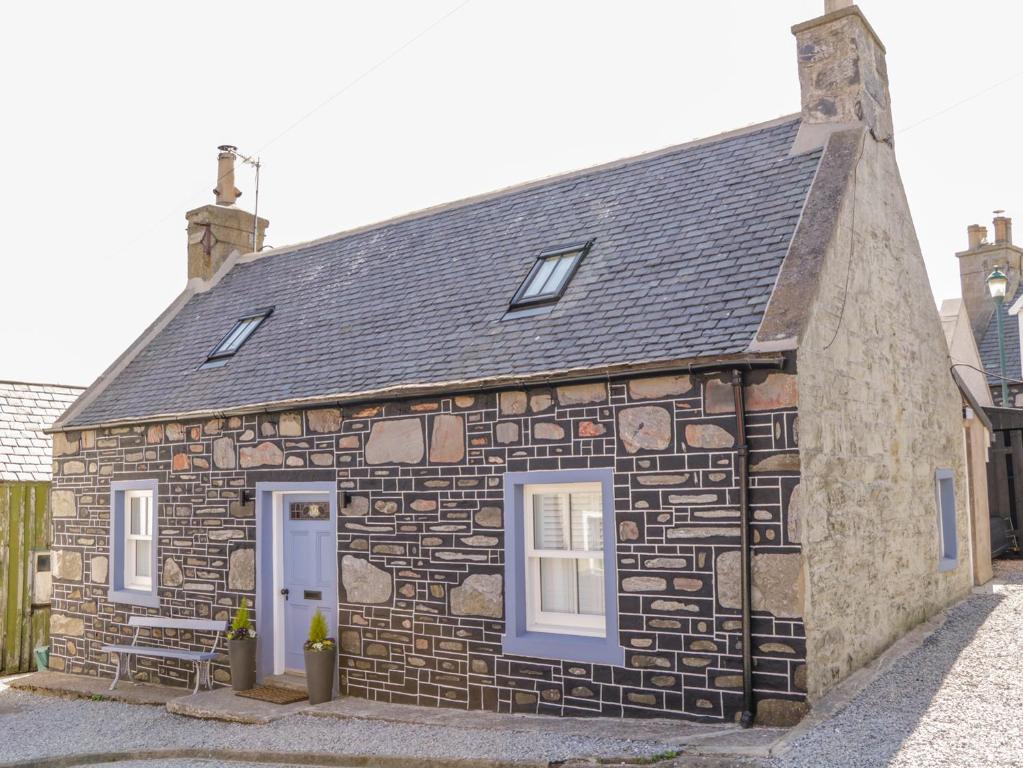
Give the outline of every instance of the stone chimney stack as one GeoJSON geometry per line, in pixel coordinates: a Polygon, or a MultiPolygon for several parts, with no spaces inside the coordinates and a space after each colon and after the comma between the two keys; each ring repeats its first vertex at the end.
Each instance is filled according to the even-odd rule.
{"type": "Polygon", "coordinates": [[[242,193],[235,187],[234,173],[236,156],[235,148],[228,145],[219,146],[217,180],[214,192],[217,205],[206,205],[186,212],[188,242],[187,247],[188,279],[210,280],[233,253],[243,254],[261,250],[269,221],[233,206],[242,193]]]}
{"type": "Polygon", "coordinates": [[[1003,211],[997,210],[993,220],[994,242],[987,242],[988,227],[974,224],[967,227],[968,249],[956,254],[959,261],[962,296],[970,319],[975,338],[979,342],[986,330],[994,311],[994,303],[988,291],[986,279],[997,265],[1009,278],[1005,303],[1010,306],[1019,289],[1023,262],[1023,249],[1012,244],[1011,219],[1005,216],[1003,211]]]}
{"type": "Polygon", "coordinates": [[[802,133],[816,129],[816,145],[820,146],[827,135],[834,130],[864,124],[878,141],[893,143],[893,129],[884,46],[858,7],[847,0],[825,0],[825,15],[794,26],[792,31],[796,38],[803,124],[802,133]]]}

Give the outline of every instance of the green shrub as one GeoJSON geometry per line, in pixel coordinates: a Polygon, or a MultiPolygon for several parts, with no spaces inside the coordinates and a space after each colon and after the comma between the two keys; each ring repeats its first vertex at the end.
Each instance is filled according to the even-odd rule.
{"type": "Polygon", "coordinates": [[[227,634],[229,639],[234,640],[250,638],[254,638],[256,635],[252,625],[246,600],[243,599],[239,607],[236,611],[230,628],[227,634]]]}
{"type": "Polygon", "coordinates": [[[328,632],[328,627],[325,616],[318,608],[313,616],[310,627],[309,634],[309,643],[316,643],[322,642],[327,638],[328,632]]]}
{"type": "Polygon", "coordinates": [[[308,639],[305,645],[305,650],[330,650],[334,648],[334,640],[328,637],[329,628],[326,618],[318,608],[312,618],[309,631],[308,639]]]}

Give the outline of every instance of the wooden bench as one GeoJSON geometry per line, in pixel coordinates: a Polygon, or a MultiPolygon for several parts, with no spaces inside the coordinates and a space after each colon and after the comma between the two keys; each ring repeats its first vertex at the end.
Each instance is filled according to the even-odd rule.
{"type": "Polygon", "coordinates": [[[193,693],[197,693],[201,681],[208,689],[213,686],[210,671],[211,662],[216,654],[221,635],[227,628],[227,621],[170,618],[154,616],[130,616],[128,626],[135,629],[131,645],[118,644],[102,646],[102,652],[118,654],[117,671],[109,690],[114,690],[122,674],[130,677],[130,663],[133,656],[142,656],[190,661],[195,665],[196,679],[193,693]],[[158,646],[138,645],[139,633],[142,628],[215,633],[214,641],[209,651],[195,651],[158,646]]]}

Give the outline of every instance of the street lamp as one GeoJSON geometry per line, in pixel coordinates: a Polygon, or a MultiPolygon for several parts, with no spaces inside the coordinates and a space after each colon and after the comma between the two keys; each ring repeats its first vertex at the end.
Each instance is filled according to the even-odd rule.
{"type": "Polygon", "coordinates": [[[1008,285],[1008,277],[996,266],[986,280],[989,292],[996,304],[997,331],[998,335],[1001,385],[1002,407],[1009,407],[1009,394],[1006,369],[1005,341],[1002,314],[1002,308],[1008,285]]]}

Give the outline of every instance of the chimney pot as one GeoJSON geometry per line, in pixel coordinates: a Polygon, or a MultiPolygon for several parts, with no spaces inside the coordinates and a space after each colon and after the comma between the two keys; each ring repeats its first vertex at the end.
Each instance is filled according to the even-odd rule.
{"type": "Polygon", "coordinates": [[[854,3],[853,0],[825,0],[825,14],[829,14],[847,7],[851,7],[854,3]]]}
{"type": "Polygon", "coordinates": [[[995,240],[995,244],[1012,244],[1012,222],[1011,218],[1004,216],[1004,211],[998,210],[993,220],[995,240]]]}
{"type": "Polygon", "coordinates": [[[969,250],[975,250],[986,243],[987,235],[987,227],[975,224],[968,226],[968,234],[969,250]]]}
{"type": "Polygon", "coordinates": [[[217,185],[213,191],[218,205],[233,206],[242,193],[235,186],[235,159],[236,147],[229,145],[219,145],[217,185]]]}

